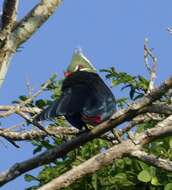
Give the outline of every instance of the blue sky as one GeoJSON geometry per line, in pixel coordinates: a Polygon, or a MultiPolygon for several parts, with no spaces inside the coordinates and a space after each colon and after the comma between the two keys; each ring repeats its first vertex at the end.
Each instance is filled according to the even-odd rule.
{"type": "MultiPolygon", "coordinates": [[[[171,10],[172,4],[171,0],[162,1],[152,0],[141,0],[143,1],[133,0],[129,1],[123,0],[89,0],[85,1],[81,0],[65,0],[57,11],[31,39],[22,45],[22,51],[18,53],[13,57],[8,74],[0,93],[0,104],[9,104],[12,100],[16,99],[19,95],[28,93],[27,92],[25,79],[29,79],[35,90],[39,88],[39,85],[49,78],[55,71],[61,77],[71,58],[73,51],[76,47],[80,47],[86,55],[98,69],[107,68],[113,66],[118,70],[128,72],[134,75],[140,74],[149,77],[144,66],[143,57],[143,48],[144,38],[149,37],[150,45],[154,50],[158,59],[157,85],[171,75],[172,50],[172,36],[166,31],[167,27],[172,26],[172,15],[171,10]]],[[[13,164],[12,163],[24,160],[32,156],[32,150],[29,143],[20,143],[22,149],[16,150],[15,148],[3,141],[0,145],[0,155],[2,155],[0,159],[0,170],[3,171],[13,164]],[[8,146],[4,147],[3,143],[8,146]]],[[[0,189],[5,190],[22,190],[30,184],[24,182],[23,177],[20,177],[0,189]]],[[[39,0],[20,1],[19,17],[21,17],[36,4],[39,0]]],[[[16,117],[5,122],[3,127],[10,126],[18,122],[16,117]]],[[[122,94],[114,89],[113,92],[118,98],[122,94]]]]}

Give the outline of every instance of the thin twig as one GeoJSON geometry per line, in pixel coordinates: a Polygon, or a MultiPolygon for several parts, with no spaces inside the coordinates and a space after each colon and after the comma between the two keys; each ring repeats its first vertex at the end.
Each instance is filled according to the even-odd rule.
{"type": "MultiPolygon", "coordinates": [[[[20,110],[22,110],[22,106],[23,107],[30,103],[31,102],[45,90],[50,83],[51,85],[51,80],[47,80],[37,92],[32,95],[33,96],[24,101],[20,101],[20,103],[15,105],[16,106],[11,106],[11,109],[10,109],[6,112],[0,114],[0,117],[6,117],[14,113],[18,113],[23,111],[20,110]]],[[[28,109],[32,110],[32,108],[30,109],[29,107],[28,109]]],[[[3,109],[2,107],[1,109],[3,109]]]]}
{"type": "Polygon", "coordinates": [[[33,93],[33,89],[28,78],[26,80],[26,86],[28,90],[28,94],[29,98],[31,98],[33,93]]]}
{"type": "Polygon", "coordinates": [[[148,40],[146,37],[144,45],[144,62],[147,69],[150,75],[150,80],[148,89],[147,93],[151,93],[149,92],[151,91],[155,88],[154,86],[154,82],[156,78],[157,66],[157,59],[155,55],[153,54],[152,49],[151,50],[148,46],[148,40]],[[151,58],[152,62],[152,66],[150,66],[149,62],[149,58],[151,58]]]}

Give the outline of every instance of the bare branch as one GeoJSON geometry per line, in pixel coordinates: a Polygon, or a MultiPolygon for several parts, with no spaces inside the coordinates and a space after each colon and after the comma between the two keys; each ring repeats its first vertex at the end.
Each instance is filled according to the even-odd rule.
{"type": "Polygon", "coordinates": [[[0,113],[0,117],[6,117],[11,115],[15,113],[19,114],[24,118],[29,117],[25,114],[28,113],[39,113],[41,110],[39,108],[35,108],[31,107],[32,108],[26,107],[25,106],[31,102],[45,90],[50,83],[51,85],[51,81],[49,80],[47,80],[41,87],[39,90],[26,100],[24,101],[19,102],[21,103],[14,105],[16,106],[0,106],[0,111],[5,111],[7,112],[0,113]],[[24,116],[26,117],[23,117],[24,116]]]}
{"type": "Polygon", "coordinates": [[[172,133],[172,115],[171,115],[165,119],[157,124],[154,128],[148,129],[140,135],[138,136],[140,137],[135,137],[137,140],[136,139],[135,144],[146,144],[152,141],[161,137],[161,138],[166,136],[170,136],[172,133]]]}
{"type": "Polygon", "coordinates": [[[37,107],[28,107],[24,106],[20,107],[17,105],[12,106],[14,105],[0,105],[0,117],[5,117],[9,116],[14,113],[15,113],[16,110],[18,110],[25,113],[33,113],[31,114],[40,113],[41,111],[41,109],[37,107]]]}
{"type": "Polygon", "coordinates": [[[136,151],[132,151],[131,154],[133,156],[139,159],[140,160],[141,160],[148,163],[149,164],[150,164],[165,170],[168,171],[172,171],[172,162],[166,159],[164,159],[157,157],[154,155],[149,154],[143,151],[137,150],[136,151]]]}
{"type": "Polygon", "coordinates": [[[145,108],[147,110],[144,110],[144,112],[148,112],[152,113],[163,114],[168,116],[168,115],[172,114],[172,106],[170,103],[169,105],[166,103],[155,103],[145,108]]]}
{"type": "Polygon", "coordinates": [[[26,105],[27,104],[31,102],[37,97],[51,84],[51,80],[47,80],[36,93],[35,93],[29,98],[25,101],[21,102],[21,106],[20,104],[21,107],[26,105]]]}
{"type": "Polygon", "coordinates": [[[148,93],[154,89],[155,88],[154,86],[154,82],[156,78],[157,64],[157,59],[150,48],[148,46],[148,40],[146,37],[144,45],[144,62],[146,67],[150,74],[150,80],[148,90],[147,94],[148,93]],[[149,64],[148,58],[150,57],[152,60],[152,68],[149,64]]]}
{"type": "MultiPolygon", "coordinates": [[[[31,140],[43,138],[46,136],[46,133],[42,131],[38,130],[32,130],[28,132],[27,131],[23,131],[19,132],[13,131],[9,129],[0,128],[0,136],[1,136],[8,139],[15,141],[31,140]]],[[[74,128],[58,127],[51,127],[53,126],[47,128],[47,129],[50,133],[57,134],[55,135],[59,136],[76,135],[78,132],[78,130],[74,128]]]]}
{"type": "Polygon", "coordinates": [[[13,31],[14,43],[17,48],[21,43],[23,43],[24,42],[32,36],[34,32],[36,32],[39,27],[54,13],[55,9],[59,6],[62,1],[63,0],[41,0],[41,2],[37,5],[18,23],[13,31]]]}
{"type": "Polygon", "coordinates": [[[26,85],[28,92],[28,97],[31,98],[33,93],[33,89],[28,78],[26,78],[26,85]]]}
{"type": "Polygon", "coordinates": [[[145,115],[140,115],[136,117],[132,120],[132,121],[127,124],[127,126],[121,129],[120,128],[118,133],[121,137],[123,135],[137,125],[144,123],[145,123],[151,120],[151,118],[150,118],[145,115]]]}
{"type": "Polygon", "coordinates": [[[34,125],[35,126],[39,129],[41,130],[49,136],[56,138],[56,135],[55,134],[50,132],[51,131],[47,131],[47,129],[43,127],[40,123],[36,122],[26,114],[17,110],[16,111],[15,113],[19,115],[23,118],[29,123],[34,125]]]}

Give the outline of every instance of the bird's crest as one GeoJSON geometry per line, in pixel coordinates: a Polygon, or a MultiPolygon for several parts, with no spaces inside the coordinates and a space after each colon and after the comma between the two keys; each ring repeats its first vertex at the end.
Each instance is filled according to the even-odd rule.
{"type": "Polygon", "coordinates": [[[94,72],[95,74],[96,70],[96,69],[86,57],[80,49],[76,49],[73,54],[71,62],[67,69],[68,70],[66,71],[71,73],[79,70],[82,71],[94,72]]]}

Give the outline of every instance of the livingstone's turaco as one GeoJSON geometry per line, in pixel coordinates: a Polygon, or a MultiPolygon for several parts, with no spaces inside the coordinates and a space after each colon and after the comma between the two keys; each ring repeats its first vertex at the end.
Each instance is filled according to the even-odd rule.
{"type": "Polygon", "coordinates": [[[96,72],[96,70],[89,60],[85,57],[81,51],[76,50],[73,55],[72,60],[65,73],[64,72],[65,78],[62,85],[60,98],[52,103],[49,107],[42,111],[35,119],[36,121],[47,120],[51,120],[60,116],[64,116],[69,123],[73,126],[79,129],[87,128],[87,123],[94,126],[99,124],[108,119],[116,110],[116,106],[115,99],[111,91],[100,77],[96,72]]]}

